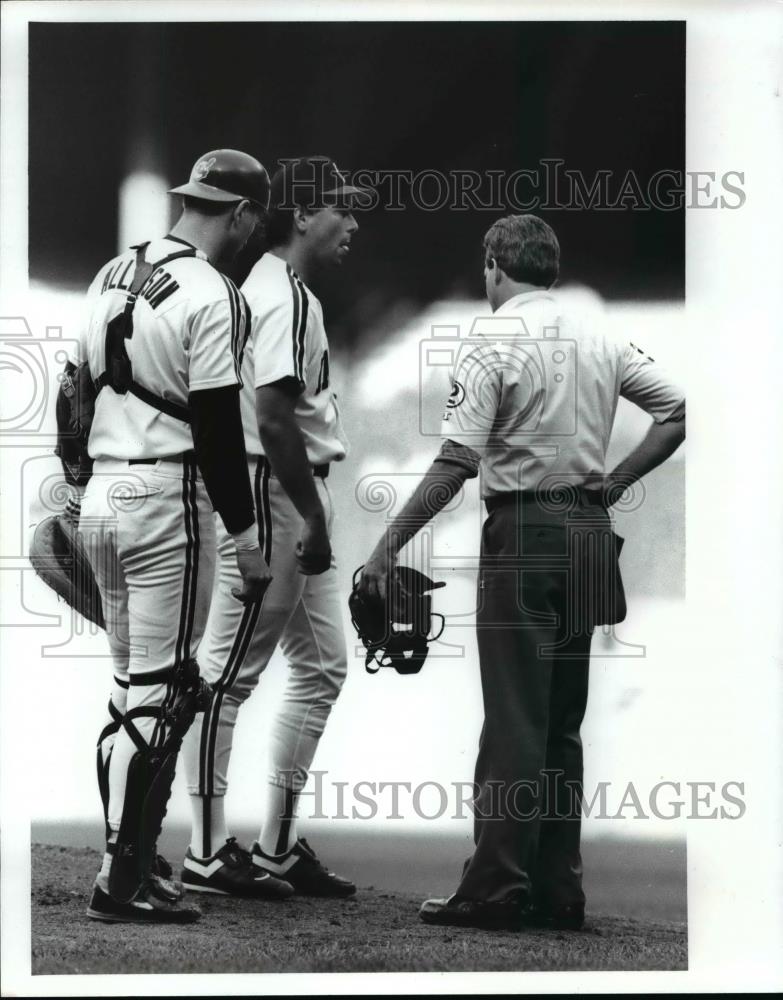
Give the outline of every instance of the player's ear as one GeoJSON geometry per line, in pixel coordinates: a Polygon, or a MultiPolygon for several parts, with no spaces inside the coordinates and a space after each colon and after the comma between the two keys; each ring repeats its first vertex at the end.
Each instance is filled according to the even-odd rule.
{"type": "Polygon", "coordinates": [[[486,267],[488,271],[492,271],[495,280],[495,284],[498,286],[503,279],[503,273],[498,266],[498,263],[494,257],[487,257],[486,262],[486,267]]]}
{"type": "Polygon", "coordinates": [[[296,231],[303,234],[306,232],[308,223],[308,212],[303,208],[299,206],[296,206],[293,211],[293,219],[294,227],[296,231]]]}
{"type": "Polygon", "coordinates": [[[250,202],[246,199],[240,201],[235,205],[233,215],[233,220],[235,224],[241,224],[244,220],[245,216],[251,209],[250,202]]]}
{"type": "Polygon", "coordinates": [[[494,284],[499,285],[502,279],[504,273],[500,268],[495,257],[488,257],[486,261],[486,268],[494,273],[494,284]]]}

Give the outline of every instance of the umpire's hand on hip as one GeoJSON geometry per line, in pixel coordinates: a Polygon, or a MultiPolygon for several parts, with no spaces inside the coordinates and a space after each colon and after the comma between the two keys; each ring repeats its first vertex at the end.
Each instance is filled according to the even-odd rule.
{"type": "Polygon", "coordinates": [[[237,548],[237,563],[242,579],[242,586],[240,590],[232,589],[232,596],[244,604],[250,604],[262,601],[267,589],[272,581],[272,576],[269,568],[264,560],[259,547],[257,545],[251,548],[243,549],[237,548]]]}
{"type": "Polygon", "coordinates": [[[296,547],[296,558],[299,572],[305,575],[318,575],[330,569],[332,558],[331,547],[325,517],[321,514],[317,514],[305,519],[301,538],[296,547]]]}
{"type": "Polygon", "coordinates": [[[600,493],[602,502],[605,507],[609,508],[619,501],[626,489],[631,483],[631,477],[613,474],[591,473],[584,483],[584,488],[600,493]]]}

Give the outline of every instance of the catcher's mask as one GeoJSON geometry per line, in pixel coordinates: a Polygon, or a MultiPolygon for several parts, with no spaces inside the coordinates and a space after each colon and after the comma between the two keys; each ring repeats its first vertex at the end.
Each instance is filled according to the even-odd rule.
{"type": "Polygon", "coordinates": [[[435,582],[423,574],[407,566],[396,567],[390,579],[385,602],[364,600],[358,593],[358,581],[363,565],[353,574],[353,587],[349,600],[352,623],[366,650],[365,668],[372,675],[381,667],[393,667],[399,674],[414,674],[419,672],[427,656],[429,644],[442,634],[445,623],[444,616],[431,611],[432,599],[429,592],[445,586],[445,582],[435,582]],[[433,627],[433,618],[438,620],[433,627]]]}

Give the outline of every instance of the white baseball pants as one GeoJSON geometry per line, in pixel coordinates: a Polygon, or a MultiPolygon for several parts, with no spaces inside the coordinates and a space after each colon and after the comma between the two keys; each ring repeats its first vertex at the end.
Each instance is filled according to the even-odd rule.
{"type": "MultiPolygon", "coordinates": [[[[302,519],[262,455],[250,461],[261,548],[274,576],[261,607],[245,607],[230,594],[240,583],[234,546],[221,524],[217,525],[218,565],[206,633],[199,657],[202,675],[214,686],[213,704],[205,713],[198,715],[184,742],[183,753],[190,794],[206,797],[225,795],[234,728],[240,706],[255,687],[279,643],[290,667],[285,694],[270,735],[270,784],[291,791],[292,799],[304,786],[318,742],[346,676],[347,662],[335,563],[323,574],[307,577],[298,572],[294,553],[302,531],[302,519]]],[[[330,493],[323,478],[315,480],[331,531],[334,516],[330,493]]],[[[283,829],[282,838],[286,840],[290,831],[283,829]]]]}
{"type": "Polygon", "coordinates": [[[133,737],[140,736],[148,745],[160,745],[166,736],[163,714],[175,692],[171,676],[178,665],[197,654],[207,618],[215,564],[215,532],[212,507],[192,456],[180,461],[158,461],[155,465],[112,461],[97,461],[82,502],[79,530],[100,591],[114,670],[114,681],[107,724],[100,738],[99,763],[110,759],[108,773],[109,800],[108,827],[116,833],[121,822],[128,766],[136,748],[133,737]],[[133,732],[119,720],[134,709],[132,718],[133,732]]]}

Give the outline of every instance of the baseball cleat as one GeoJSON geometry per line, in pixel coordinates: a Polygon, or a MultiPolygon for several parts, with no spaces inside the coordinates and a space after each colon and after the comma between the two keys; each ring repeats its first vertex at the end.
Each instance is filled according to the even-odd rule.
{"type": "Polygon", "coordinates": [[[354,894],[357,888],[352,882],[329,871],[317,858],[312,849],[304,838],[299,838],[291,850],[283,855],[269,856],[264,853],[256,841],[252,847],[252,862],[258,869],[270,872],[290,883],[297,894],[321,897],[346,897],[354,894]]]}
{"type": "Polygon", "coordinates": [[[253,863],[250,853],[239,845],[232,836],[212,857],[202,859],[196,858],[188,847],[182,874],[182,882],[186,889],[191,891],[260,899],[283,899],[293,895],[294,889],[288,881],[260,869],[253,863]]]}
{"type": "Polygon", "coordinates": [[[455,894],[448,898],[430,899],[422,904],[419,914],[422,921],[429,924],[468,927],[497,930],[521,930],[524,925],[524,907],[516,900],[492,902],[468,899],[455,894]]]}
{"type": "Polygon", "coordinates": [[[120,903],[112,899],[108,892],[108,881],[100,878],[96,879],[87,913],[90,919],[111,923],[174,924],[194,923],[202,916],[198,909],[182,905],[180,897],[169,892],[164,881],[150,875],[133,899],[126,903],[120,903]]]}

